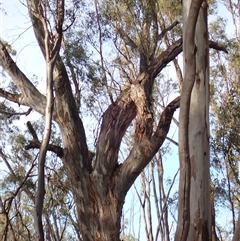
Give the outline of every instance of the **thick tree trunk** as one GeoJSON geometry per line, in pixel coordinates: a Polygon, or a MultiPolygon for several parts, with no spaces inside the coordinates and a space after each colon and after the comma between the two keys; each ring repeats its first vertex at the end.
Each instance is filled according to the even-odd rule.
{"type": "Polygon", "coordinates": [[[103,165],[106,160],[106,164],[98,167],[95,163],[93,170],[83,169],[83,156],[81,153],[77,139],[79,138],[77,133],[82,133],[78,125],[74,125],[78,128],[70,130],[76,135],[69,135],[70,127],[66,122],[59,122],[60,129],[63,137],[64,142],[63,161],[67,171],[76,203],[78,218],[79,230],[84,241],[94,241],[98,240],[105,241],[119,241],[120,225],[123,204],[127,192],[136,178],[151,159],[162,144],[168,132],[174,111],[179,107],[179,98],[177,98],[168,105],[163,112],[156,131],[150,139],[141,143],[137,143],[127,159],[124,163],[120,165],[115,162],[118,156],[118,150],[116,146],[119,140],[121,140],[124,129],[120,124],[121,130],[118,130],[118,123],[126,123],[132,120],[136,112],[136,108],[132,103],[127,106],[122,102],[129,98],[122,98],[120,103],[116,102],[105,112],[100,136],[102,136],[98,145],[102,148],[96,154],[96,159],[99,158],[103,165]],[[128,114],[124,113],[125,119],[123,118],[119,109],[121,106],[128,109],[128,114]],[[116,110],[119,110],[115,120],[113,122],[111,113],[115,113],[116,110]],[[108,145],[104,142],[112,137],[116,140],[107,141],[108,145]],[[109,127],[112,131],[106,131],[105,124],[109,127]],[[116,166],[111,166],[113,161],[116,166]],[[114,124],[115,128],[110,128],[114,124]],[[100,151],[103,154],[99,155],[100,151]]]}
{"type": "Polygon", "coordinates": [[[107,189],[99,179],[89,174],[85,181],[88,180],[88,183],[83,183],[81,179],[70,178],[71,184],[75,198],[76,206],[77,207],[79,231],[83,241],[118,241],[120,236],[120,227],[121,217],[123,205],[123,199],[121,200],[115,195],[111,189],[111,184],[107,189]],[[95,190],[101,190],[107,194],[103,195],[95,190]]]}
{"type": "MultiPolygon", "coordinates": [[[[137,177],[151,160],[163,143],[167,135],[174,112],[179,107],[180,97],[173,100],[163,111],[157,127],[153,132],[152,100],[151,95],[154,80],[163,68],[177,56],[182,50],[182,40],[180,39],[159,54],[151,53],[151,58],[142,56],[149,64],[142,65],[141,72],[132,82],[131,87],[124,89],[116,99],[103,114],[100,133],[98,138],[94,166],[89,157],[84,126],[78,112],[71,88],[71,82],[68,76],[66,68],[59,54],[56,55],[56,61],[53,71],[54,98],[53,119],[59,126],[64,147],[60,155],[66,168],[72,191],[75,199],[78,219],[79,232],[83,241],[119,241],[121,213],[124,201],[127,192],[137,177]],[[134,118],[136,118],[135,140],[129,155],[122,164],[118,164],[118,155],[123,136],[134,118]]],[[[1,50],[0,55],[0,64],[8,72],[19,88],[21,94],[11,95],[7,92],[0,92],[4,97],[20,104],[25,104],[43,114],[46,102],[46,98],[42,95],[17,67],[0,41],[1,50]]],[[[43,55],[47,60],[44,37],[50,33],[39,17],[47,18],[42,10],[45,6],[41,0],[27,0],[30,17],[32,21],[35,35],[43,55]]],[[[149,27],[143,31],[144,36],[148,35],[149,27]]],[[[139,48],[147,51],[149,46],[145,48],[139,48]]]]}
{"type": "MultiPolygon", "coordinates": [[[[83,158],[79,150],[77,142],[72,141],[73,138],[66,138],[64,145],[65,145],[64,153],[62,158],[65,166],[66,166],[68,175],[71,185],[76,205],[78,220],[78,227],[82,240],[87,241],[104,241],[119,240],[119,235],[121,215],[123,204],[123,200],[116,196],[116,193],[114,193],[112,184],[108,180],[107,175],[103,175],[95,172],[90,172],[82,168],[83,158]]],[[[62,132],[62,135],[68,135],[68,133],[62,132]]]]}

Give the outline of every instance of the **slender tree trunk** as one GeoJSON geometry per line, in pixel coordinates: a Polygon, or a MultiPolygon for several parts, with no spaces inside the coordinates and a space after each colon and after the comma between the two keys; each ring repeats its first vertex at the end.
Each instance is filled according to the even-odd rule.
{"type": "Polygon", "coordinates": [[[183,42],[184,68],[184,80],[180,105],[179,130],[180,175],[179,194],[179,213],[177,229],[175,239],[177,241],[204,241],[211,240],[211,203],[210,199],[209,148],[209,50],[208,39],[207,16],[207,4],[205,1],[191,0],[185,0],[183,3],[184,29],[183,42]]]}
{"type": "Polygon", "coordinates": [[[189,231],[190,219],[190,196],[191,174],[190,149],[189,146],[189,122],[191,95],[193,87],[195,81],[196,69],[196,46],[194,41],[196,24],[199,10],[201,6],[202,0],[183,0],[183,17],[184,21],[183,32],[183,42],[184,76],[184,80],[181,95],[180,105],[179,124],[179,149],[180,171],[179,192],[178,215],[178,219],[176,232],[175,237],[175,241],[186,241],[188,236],[189,231]]]}
{"type": "Polygon", "coordinates": [[[204,0],[199,11],[195,34],[195,43],[197,47],[196,58],[196,72],[195,83],[192,91],[190,108],[189,125],[189,145],[191,169],[190,208],[190,225],[188,237],[188,241],[199,240],[203,240],[204,241],[211,240],[211,209],[210,186],[210,175],[209,170],[210,166],[209,145],[209,49],[208,38],[207,15],[207,4],[204,0]]]}
{"type": "Polygon", "coordinates": [[[44,233],[42,221],[43,206],[45,193],[45,165],[47,150],[47,146],[48,146],[51,134],[52,115],[53,105],[53,79],[52,77],[53,67],[51,63],[47,65],[47,102],[45,114],[45,126],[43,138],[41,145],[38,162],[38,181],[36,197],[35,208],[35,224],[37,235],[36,240],[43,241],[44,239],[44,233]]]}
{"type": "Polygon", "coordinates": [[[219,241],[219,239],[217,235],[216,229],[215,216],[216,218],[215,212],[214,201],[214,197],[212,197],[211,200],[211,211],[212,227],[212,241],[219,241]]]}

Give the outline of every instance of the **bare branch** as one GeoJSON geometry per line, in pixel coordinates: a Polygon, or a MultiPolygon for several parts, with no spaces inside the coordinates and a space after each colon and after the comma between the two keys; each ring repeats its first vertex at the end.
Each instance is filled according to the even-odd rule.
{"type": "Polygon", "coordinates": [[[2,147],[0,150],[0,155],[2,158],[4,162],[11,174],[11,175],[15,175],[14,171],[7,159],[5,154],[3,152],[2,147]]]}
{"type": "Polygon", "coordinates": [[[6,49],[4,45],[0,39],[0,64],[2,67],[8,74],[10,76],[21,92],[21,96],[20,94],[12,94],[1,89],[0,94],[1,96],[5,97],[10,100],[17,103],[29,106],[30,107],[38,112],[43,114],[45,106],[46,100],[45,98],[36,88],[30,81],[21,71],[11,57],[6,49]]]}
{"type": "Polygon", "coordinates": [[[178,142],[177,142],[171,138],[167,137],[165,138],[174,144],[174,145],[178,146],[178,142]]]}
{"type": "Polygon", "coordinates": [[[69,53],[68,51],[64,37],[63,35],[62,40],[62,45],[66,58],[66,64],[69,68],[75,89],[76,100],[77,108],[79,109],[81,106],[81,95],[80,97],[81,89],[79,87],[79,83],[75,72],[74,69],[74,67],[70,59],[69,53]]]}
{"type": "Polygon", "coordinates": [[[148,73],[155,78],[160,72],[163,68],[167,66],[167,64],[176,58],[182,51],[182,38],[180,38],[171,45],[164,51],[158,56],[153,60],[148,69],[148,73]]]}
{"type": "MultiPolygon", "coordinates": [[[[7,167],[10,172],[12,176],[16,177],[16,174],[8,161],[7,158],[6,154],[4,154],[2,149],[0,149],[0,155],[2,158],[7,167]]],[[[24,189],[24,191],[33,202],[33,203],[35,202],[34,197],[34,196],[29,189],[24,189]]],[[[35,165],[35,161],[34,159],[32,165],[35,165]]]]}
{"type": "Polygon", "coordinates": [[[0,88],[0,96],[10,101],[14,102],[18,104],[24,104],[25,103],[20,103],[21,101],[21,99],[22,95],[20,94],[14,94],[4,90],[5,89],[0,88]]]}
{"type": "Polygon", "coordinates": [[[123,29],[118,26],[115,26],[116,32],[119,33],[125,44],[129,46],[133,49],[134,49],[138,48],[137,44],[133,41],[123,29]]]}
{"type": "Polygon", "coordinates": [[[16,116],[19,115],[17,116],[23,115],[27,116],[28,115],[31,113],[32,109],[33,108],[29,108],[27,111],[23,112],[14,112],[12,113],[0,110],[0,113],[7,115],[7,118],[11,118],[12,116],[16,116]]]}
{"type": "Polygon", "coordinates": [[[56,61],[59,56],[62,38],[62,27],[64,19],[64,0],[57,1],[57,12],[56,29],[56,33],[53,35],[51,31],[48,29],[48,25],[44,11],[44,7],[41,1],[28,1],[28,5],[30,10],[31,16],[41,23],[40,28],[44,34],[42,39],[41,43],[42,49],[45,54],[47,74],[47,85],[46,96],[47,98],[45,112],[45,125],[42,143],[41,142],[38,164],[38,183],[36,196],[35,211],[35,223],[37,235],[37,239],[40,241],[44,241],[44,235],[42,221],[43,206],[45,191],[45,175],[44,171],[45,167],[46,155],[49,145],[49,142],[51,133],[51,129],[54,98],[53,91],[53,80],[54,78],[53,73],[56,61]]]}
{"type": "Polygon", "coordinates": [[[171,30],[180,23],[177,21],[176,21],[168,27],[163,30],[157,37],[157,39],[158,41],[162,39],[167,32],[171,30]]]}
{"type": "MultiPolygon", "coordinates": [[[[57,156],[61,158],[63,155],[63,149],[60,147],[56,145],[50,144],[48,144],[47,149],[47,150],[52,152],[56,154],[57,156]]],[[[36,140],[31,140],[33,141],[29,141],[31,142],[26,146],[25,147],[26,150],[33,149],[40,149],[41,145],[41,142],[36,140]]]]}
{"type": "Polygon", "coordinates": [[[39,141],[38,137],[35,130],[34,129],[30,121],[27,122],[27,126],[29,130],[29,131],[33,137],[33,139],[39,141]]]}
{"type": "Polygon", "coordinates": [[[228,52],[226,48],[218,43],[211,40],[209,40],[209,48],[216,49],[214,50],[222,51],[228,54],[228,52]]]}

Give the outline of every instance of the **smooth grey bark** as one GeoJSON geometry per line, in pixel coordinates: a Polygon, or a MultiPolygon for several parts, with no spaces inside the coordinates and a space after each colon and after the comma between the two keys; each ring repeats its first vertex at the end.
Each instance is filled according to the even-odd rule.
{"type": "Polygon", "coordinates": [[[45,51],[46,67],[46,96],[45,119],[45,125],[43,137],[40,148],[39,156],[38,161],[38,178],[36,195],[35,208],[35,212],[34,219],[36,231],[36,241],[44,241],[44,233],[42,221],[43,206],[45,193],[45,164],[48,147],[51,134],[51,130],[53,109],[53,102],[54,98],[53,87],[53,74],[55,63],[61,47],[62,33],[62,27],[64,19],[64,0],[59,0],[56,11],[56,23],[55,25],[56,33],[54,34],[51,33],[48,27],[48,23],[43,13],[44,11],[41,1],[34,1],[32,2],[28,1],[30,11],[35,18],[42,23],[44,34],[42,37],[43,41],[43,46],[45,51]]]}
{"type": "Polygon", "coordinates": [[[197,47],[196,58],[196,68],[195,83],[192,92],[191,97],[189,121],[189,146],[191,166],[191,177],[190,200],[190,227],[187,241],[198,240],[211,240],[212,236],[211,219],[211,208],[210,185],[210,158],[209,135],[209,58],[209,53],[207,11],[208,6],[206,1],[203,1],[200,9],[196,26],[195,37],[195,43],[197,47]]]}
{"type": "Polygon", "coordinates": [[[191,95],[195,80],[196,70],[196,54],[197,48],[195,44],[195,32],[198,15],[202,2],[202,0],[183,0],[183,19],[184,23],[183,30],[183,57],[184,79],[182,87],[180,106],[179,121],[179,150],[180,170],[179,193],[178,214],[178,218],[177,227],[175,235],[175,241],[186,241],[188,237],[189,230],[190,224],[190,198],[191,176],[191,161],[189,145],[189,117],[190,109],[191,95]]]}
{"type": "Polygon", "coordinates": [[[54,62],[50,60],[47,64],[47,91],[46,100],[47,98],[45,113],[45,125],[44,132],[39,154],[38,163],[38,177],[36,197],[35,206],[35,218],[36,236],[36,240],[43,241],[44,241],[44,233],[42,221],[43,206],[45,193],[45,165],[47,150],[51,134],[52,117],[53,105],[53,80],[52,76],[53,70],[53,66],[54,62]]]}
{"type": "Polygon", "coordinates": [[[196,240],[211,240],[211,211],[210,188],[210,176],[209,137],[209,50],[207,20],[207,2],[203,1],[193,1],[187,0],[183,2],[184,30],[183,45],[184,67],[184,81],[181,96],[179,124],[179,143],[180,165],[179,204],[179,215],[175,240],[189,241],[196,240]]]}

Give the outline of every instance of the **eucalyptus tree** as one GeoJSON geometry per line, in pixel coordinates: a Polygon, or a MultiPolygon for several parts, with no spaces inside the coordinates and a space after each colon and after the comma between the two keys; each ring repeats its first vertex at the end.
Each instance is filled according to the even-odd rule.
{"type": "MultiPolygon", "coordinates": [[[[36,198],[33,202],[35,206],[35,223],[37,240],[43,240],[51,230],[43,231],[43,208],[46,184],[46,152],[51,151],[57,154],[64,166],[71,191],[75,199],[77,222],[73,222],[79,240],[120,240],[121,218],[125,196],[136,179],[158,151],[166,138],[174,113],[180,104],[180,96],[174,99],[164,107],[155,125],[156,114],[153,107],[157,104],[152,97],[154,85],[159,83],[158,77],[161,71],[182,52],[181,28],[178,28],[179,37],[165,38],[165,44],[161,44],[167,33],[179,25],[179,19],[170,18],[169,6],[160,1],[147,0],[133,1],[129,0],[119,1],[93,1],[89,8],[81,1],[59,1],[27,0],[26,5],[37,42],[46,62],[46,70],[47,90],[44,96],[37,87],[20,69],[8,51],[6,44],[0,41],[0,64],[17,88],[16,93],[8,89],[0,88],[0,96],[8,101],[29,107],[29,111],[33,110],[45,116],[45,127],[42,142],[33,127],[27,125],[33,139],[29,148],[39,148],[37,187],[36,198]],[[92,109],[85,108],[81,101],[84,100],[87,107],[100,103],[99,110],[101,107],[101,98],[107,99],[107,104],[101,112],[101,122],[94,148],[94,158],[87,141],[86,130],[82,118],[92,109]],[[93,64],[86,63],[84,59],[90,57],[85,54],[84,49],[71,35],[80,26],[87,37],[89,50],[98,54],[97,61],[94,55],[90,58],[93,64]],[[126,158],[120,162],[119,153],[123,138],[129,128],[133,128],[133,140],[126,158]],[[50,142],[52,121],[58,126],[60,132],[61,146],[50,142]],[[107,60],[108,51],[105,44],[117,55],[107,60]],[[168,17],[166,23],[161,10],[164,5],[168,17]],[[82,64],[82,70],[86,75],[76,68],[76,64],[82,64]],[[78,46],[70,46],[73,41],[78,46]],[[81,90],[82,81],[85,89],[81,90]],[[100,96],[99,92],[104,93],[104,97],[100,96]]],[[[188,137],[192,133],[188,131],[190,101],[190,97],[196,73],[201,74],[204,67],[207,75],[208,55],[204,56],[206,63],[196,71],[195,54],[208,52],[208,38],[206,28],[204,46],[194,39],[195,33],[203,34],[201,28],[195,29],[199,10],[206,17],[206,1],[193,0],[190,13],[185,20],[185,30],[183,34],[185,47],[184,54],[187,59],[184,81],[179,73],[179,80],[182,90],[180,121],[181,125],[180,142],[184,149],[183,156],[181,150],[181,171],[179,209],[179,224],[175,240],[189,240],[197,235],[193,231],[193,215],[198,211],[202,214],[210,206],[203,207],[203,193],[208,199],[208,175],[203,189],[199,184],[203,179],[203,172],[208,173],[208,160],[204,161],[207,165],[203,168],[203,163],[199,163],[200,172],[191,169],[190,160],[188,137]],[[200,196],[198,200],[201,204],[199,210],[195,210],[195,206],[191,206],[191,216],[189,204],[194,192],[190,185],[190,176],[194,179],[197,172],[197,178],[193,181],[200,196]]],[[[206,100],[199,114],[206,122],[203,136],[207,136],[207,88],[202,97],[206,100]]],[[[209,218],[201,225],[199,218],[198,232],[209,231],[206,235],[210,237],[209,218]]],[[[196,88],[207,86],[207,81],[196,79],[196,88]]],[[[181,11],[180,2],[174,1],[176,12],[181,11]]],[[[179,71],[179,66],[175,61],[175,66],[179,71]]],[[[183,5],[186,14],[185,4],[186,0],[183,5]]]]}
{"type": "MultiPolygon", "coordinates": [[[[42,94],[18,67],[12,59],[3,43],[1,41],[1,53],[0,64],[18,88],[17,95],[1,88],[1,96],[13,102],[27,106],[47,117],[47,110],[50,116],[46,119],[45,132],[49,134],[51,119],[56,122],[60,130],[63,144],[63,148],[50,149],[48,134],[40,146],[42,151],[38,162],[39,168],[38,187],[39,193],[36,200],[36,227],[38,240],[44,240],[44,234],[41,223],[42,207],[44,191],[44,169],[45,151],[48,149],[56,152],[62,160],[66,169],[76,204],[78,217],[78,224],[83,240],[119,240],[120,224],[120,219],[125,196],[135,179],[149,162],[162,144],[168,131],[174,111],[179,107],[179,98],[174,99],[165,109],[162,113],[157,128],[153,131],[153,114],[151,108],[152,101],[151,97],[154,80],[163,68],[181,52],[183,43],[180,39],[161,52],[156,51],[159,41],[159,29],[155,12],[157,11],[156,3],[143,2],[143,5],[138,6],[141,13],[138,18],[142,25],[139,31],[140,39],[135,44],[139,53],[139,69],[134,77],[129,79],[129,85],[118,94],[103,113],[100,130],[96,146],[94,166],[91,160],[88,149],[84,127],[78,111],[71,87],[71,80],[59,51],[59,47],[65,26],[63,20],[66,10],[64,1],[57,1],[56,6],[50,2],[28,0],[27,4],[30,18],[32,22],[35,35],[49,70],[47,77],[49,89],[46,96],[42,94]],[[135,136],[132,148],[128,156],[122,164],[118,163],[118,154],[122,139],[127,129],[135,118],[135,136]]],[[[121,3],[127,8],[127,3],[121,3]]]]}

